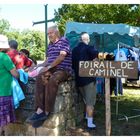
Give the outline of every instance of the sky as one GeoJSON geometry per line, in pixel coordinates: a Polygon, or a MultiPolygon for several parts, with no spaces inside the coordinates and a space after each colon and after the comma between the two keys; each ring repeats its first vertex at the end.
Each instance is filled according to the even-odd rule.
{"type": "MultiPolygon", "coordinates": [[[[26,28],[38,30],[45,31],[45,24],[37,24],[33,26],[33,22],[41,21],[45,20],[45,4],[0,4],[0,18],[4,18],[4,19],[8,20],[12,28],[15,28],[21,30],[26,29],[26,28]]],[[[48,10],[48,20],[54,18],[54,9],[56,9],[56,10],[62,6],[61,4],[48,4],[47,8],[48,10]]],[[[50,22],[49,21],[48,26],[54,25],[56,23],[50,22]]]]}
{"type": "MultiPolygon", "coordinates": [[[[56,10],[62,6],[62,4],[67,4],[71,3],[72,4],[76,3],[81,4],[85,3],[92,4],[114,3],[115,4],[120,3],[122,4],[135,2],[133,3],[140,3],[140,0],[118,0],[0,0],[0,19],[3,18],[9,21],[10,24],[12,28],[14,28],[22,30],[27,28],[32,29],[38,30],[45,31],[45,24],[39,24],[32,26],[33,24],[33,22],[41,21],[45,20],[45,8],[44,6],[47,2],[48,4],[48,20],[54,18],[54,9],[56,9],[56,10]]],[[[53,25],[55,23],[49,22],[48,25],[49,26],[53,25]]]]}

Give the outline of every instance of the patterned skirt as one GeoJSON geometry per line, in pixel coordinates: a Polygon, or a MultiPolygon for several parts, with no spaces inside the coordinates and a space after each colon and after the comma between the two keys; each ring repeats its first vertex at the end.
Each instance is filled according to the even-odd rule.
{"type": "Polygon", "coordinates": [[[13,97],[11,96],[1,96],[0,99],[0,127],[7,125],[8,123],[12,123],[15,122],[14,106],[13,101],[13,97]]]}

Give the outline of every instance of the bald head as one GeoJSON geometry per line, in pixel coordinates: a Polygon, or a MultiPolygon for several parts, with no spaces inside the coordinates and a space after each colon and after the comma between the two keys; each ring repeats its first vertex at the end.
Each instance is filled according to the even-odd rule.
{"type": "Polygon", "coordinates": [[[81,38],[82,42],[83,42],[88,45],[90,41],[90,36],[86,33],[85,33],[81,35],[81,38]]]}
{"type": "Polygon", "coordinates": [[[48,27],[48,31],[49,30],[59,31],[57,26],[56,25],[48,27]]]}

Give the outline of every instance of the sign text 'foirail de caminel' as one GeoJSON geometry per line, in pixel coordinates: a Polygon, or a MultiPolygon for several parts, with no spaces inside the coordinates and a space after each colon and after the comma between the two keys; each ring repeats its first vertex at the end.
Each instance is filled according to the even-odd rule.
{"type": "Polygon", "coordinates": [[[126,78],[137,79],[138,77],[138,62],[136,61],[80,61],[79,64],[79,76],[84,77],[115,77],[126,78]]]}

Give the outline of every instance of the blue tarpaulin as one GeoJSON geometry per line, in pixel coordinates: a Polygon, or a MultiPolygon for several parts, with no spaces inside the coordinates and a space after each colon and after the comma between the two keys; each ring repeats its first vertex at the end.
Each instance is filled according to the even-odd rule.
{"type": "Polygon", "coordinates": [[[76,46],[79,41],[81,33],[86,32],[90,35],[91,42],[90,43],[91,45],[95,45],[96,47],[99,51],[108,52],[112,52],[117,48],[117,44],[120,42],[127,44],[130,46],[135,47],[133,46],[137,47],[135,41],[137,37],[137,42],[140,43],[140,28],[138,27],[130,26],[126,24],[101,24],[87,23],[71,22],[67,22],[66,27],[65,35],[68,39],[70,41],[70,45],[72,49],[76,46]]]}

